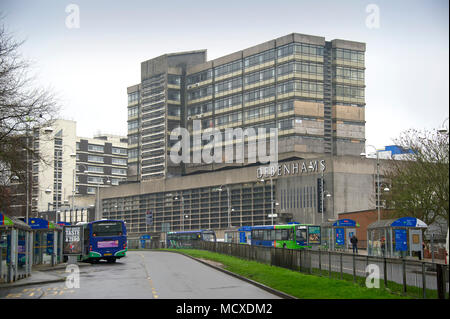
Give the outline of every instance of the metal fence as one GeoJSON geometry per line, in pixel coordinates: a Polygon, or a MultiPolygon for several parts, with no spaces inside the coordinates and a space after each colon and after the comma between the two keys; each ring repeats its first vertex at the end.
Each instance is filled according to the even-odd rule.
{"type": "Polygon", "coordinates": [[[318,250],[297,250],[216,242],[208,242],[200,241],[192,245],[193,248],[211,251],[249,260],[252,260],[301,272],[323,276],[336,279],[349,280],[364,285],[376,285],[375,277],[379,279],[380,286],[402,294],[422,298],[448,298],[449,288],[449,269],[448,265],[405,259],[396,258],[374,257],[349,253],[318,250]]]}

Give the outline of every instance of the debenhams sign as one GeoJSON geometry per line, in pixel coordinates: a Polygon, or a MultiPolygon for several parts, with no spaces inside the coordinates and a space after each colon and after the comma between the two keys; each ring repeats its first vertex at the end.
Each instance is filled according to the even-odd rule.
{"type": "Polygon", "coordinates": [[[308,173],[317,172],[324,172],[326,169],[326,164],[325,160],[317,160],[313,161],[292,162],[262,167],[257,168],[257,179],[270,176],[272,177],[277,176],[287,176],[300,175],[308,173]]]}

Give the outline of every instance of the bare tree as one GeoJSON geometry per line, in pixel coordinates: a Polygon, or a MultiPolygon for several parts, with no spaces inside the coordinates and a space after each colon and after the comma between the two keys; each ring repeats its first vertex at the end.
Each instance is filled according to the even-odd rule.
{"type": "Polygon", "coordinates": [[[391,160],[389,167],[385,172],[385,176],[389,179],[391,184],[390,191],[383,196],[386,201],[386,205],[388,209],[393,209],[394,215],[399,216],[410,216],[418,218],[422,220],[429,225],[438,220],[446,220],[448,226],[449,216],[449,138],[448,134],[443,134],[436,131],[429,131],[409,130],[402,133],[399,138],[395,140],[396,144],[409,151],[401,160],[395,159],[391,160]]]}
{"type": "Polygon", "coordinates": [[[38,153],[34,152],[31,141],[31,129],[35,127],[45,127],[51,125],[59,110],[54,96],[50,91],[42,88],[36,88],[33,77],[29,76],[29,70],[30,64],[21,57],[19,49],[23,42],[16,41],[12,35],[8,33],[3,24],[0,28],[0,189],[0,195],[0,204],[5,204],[10,192],[6,189],[12,178],[23,183],[30,180],[24,173],[32,158],[42,160],[38,153]]]}

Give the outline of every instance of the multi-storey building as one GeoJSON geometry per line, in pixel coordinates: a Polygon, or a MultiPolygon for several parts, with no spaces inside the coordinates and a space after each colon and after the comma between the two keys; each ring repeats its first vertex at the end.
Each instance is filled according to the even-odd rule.
{"type": "MultiPolygon", "coordinates": [[[[358,155],[363,152],[365,140],[364,57],[365,43],[342,40],[325,41],[325,38],[294,33],[206,62],[206,50],[169,54],[141,63],[141,83],[128,88],[128,125],[130,174],[128,179],[135,180],[166,177],[216,169],[236,164],[201,164],[174,165],[168,155],[175,142],[169,139],[171,130],[180,126],[188,129],[191,134],[203,132],[212,127],[222,131],[226,128],[263,128],[269,133],[270,128],[278,128],[278,159],[295,157],[309,158],[324,155],[358,155]],[[194,120],[201,121],[200,131],[194,131],[194,120]]],[[[197,149],[191,144],[191,153],[197,149]]],[[[245,150],[249,141],[245,139],[245,150]]]]}
{"type": "Polygon", "coordinates": [[[32,176],[32,214],[45,211],[58,211],[63,208],[75,208],[77,204],[77,196],[88,195],[94,195],[100,187],[106,187],[119,184],[119,182],[126,179],[127,163],[127,138],[113,135],[99,135],[92,138],[76,137],[76,122],[65,120],[56,120],[51,128],[36,128],[33,132],[33,142],[34,150],[40,154],[44,161],[33,161],[32,176]]]}

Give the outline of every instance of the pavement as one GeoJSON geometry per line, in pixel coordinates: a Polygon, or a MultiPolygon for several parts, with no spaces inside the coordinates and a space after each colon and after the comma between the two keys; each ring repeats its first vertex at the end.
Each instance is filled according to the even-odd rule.
{"type": "MultiPolygon", "coordinates": [[[[32,271],[31,276],[21,279],[15,281],[11,283],[0,283],[0,289],[9,289],[17,287],[36,285],[59,282],[64,282],[66,279],[66,275],[65,270],[68,264],[66,263],[62,263],[55,266],[47,265],[49,264],[39,265],[32,265],[32,271]]],[[[89,264],[78,263],[78,267],[88,266],[89,264]]]]}

